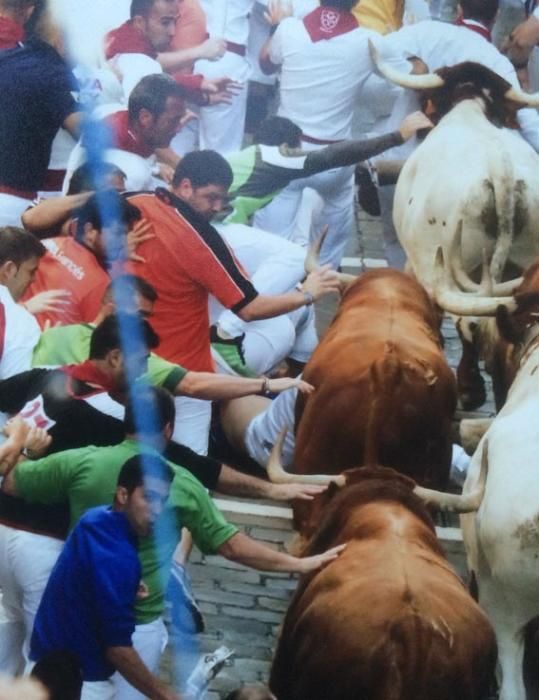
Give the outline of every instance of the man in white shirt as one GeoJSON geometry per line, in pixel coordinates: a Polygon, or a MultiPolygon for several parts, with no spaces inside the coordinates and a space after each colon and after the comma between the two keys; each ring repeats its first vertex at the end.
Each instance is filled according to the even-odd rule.
{"type": "MultiPolygon", "coordinates": [[[[328,144],[350,138],[353,113],[363,86],[370,74],[371,63],[368,52],[368,39],[377,36],[375,32],[361,28],[351,12],[355,0],[322,0],[322,4],[301,20],[290,16],[279,7],[269,6],[269,16],[273,23],[280,25],[261,51],[260,62],[263,72],[270,73],[280,70],[280,103],[278,114],[291,120],[303,131],[302,150],[317,150],[328,144]]],[[[330,228],[321,252],[321,261],[338,267],[353,223],[353,167],[319,174],[291,183],[271,205],[271,216],[268,210],[255,219],[255,225],[280,235],[293,220],[298,207],[302,190],[308,186],[316,190],[325,201],[320,219],[330,228]]]]}
{"type": "Polygon", "coordinates": [[[0,231],[0,379],[6,379],[31,368],[32,352],[40,337],[40,328],[34,316],[17,302],[22,297],[37,271],[40,258],[44,255],[45,249],[41,242],[28,232],[14,227],[2,227],[0,231]]]}

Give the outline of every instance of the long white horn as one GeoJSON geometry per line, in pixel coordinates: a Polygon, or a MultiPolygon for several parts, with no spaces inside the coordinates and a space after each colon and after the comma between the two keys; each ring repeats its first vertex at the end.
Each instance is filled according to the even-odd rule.
{"type": "Polygon", "coordinates": [[[418,90],[422,90],[442,87],[445,81],[438,75],[434,73],[420,74],[409,74],[398,71],[381,60],[378,51],[370,39],[369,42],[369,49],[371,58],[379,73],[389,81],[406,88],[418,90]]]}
{"type": "Polygon", "coordinates": [[[437,304],[447,312],[460,316],[494,316],[498,306],[503,305],[510,311],[516,310],[516,302],[510,297],[481,297],[453,290],[448,282],[448,277],[444,260],[443,249],[439,246],[436,253],[434,264],[433,287],[433,295],[437,304]]]}
{"type": "Polygon", "coordinates": [[[483,449],[481,459],[481,468],[478,483],[474,490],[467,494],[450,494],[417,486],[414,489],[414,493],[419,497],[427,504],[433,505],[445,512],[465,513],[474,512],[478,510],[483,499],[488,469],[488,445],[486,439],[483,444],[483,449]]]}
{"type": "MultiPolygon", "coordinates": [[[[304,264],[304,268],[307,274],[311,272],[320,265],[319,257],[321,248],[329,229],[330,228],[326,225],[312,244],[309,246],[304,264]]],[[[346,286],[355,281],[358,277],[354,275],[339,272],[337,273],[339,281],[346,286]]]]}
{"type": "Polygon", "coordinates": [[[286,472],[283,467],[281,459],[282,451],[287,429],[283,429],[280,433],[272,449],[268,459],[267,468],[268,478],[274,483],[297,483],[323,485],[333,483],[342,488],[346,483],[346,478],[342,475],[325,475],[321,474],[309,475],[303,475],[286,472]]]}
{"type": "Polygon", "coordinates": [[[524,106],[535,107],[539,107],[539,93],[526,93],[519,89],[512,86],[504,95],[505,98],[516,102],[524,106]]]}

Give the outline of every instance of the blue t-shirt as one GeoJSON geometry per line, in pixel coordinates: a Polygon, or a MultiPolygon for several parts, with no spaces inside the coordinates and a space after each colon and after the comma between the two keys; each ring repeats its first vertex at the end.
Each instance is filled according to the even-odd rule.
{"type": "Polygon", "coordinates": [[[58,650],[70,650],[79,657],[84,681],[102,681],[110,677],[115,670],[105,658],[105,648],[113,646],[132,646],[131,637],[135,627],[134,604],[141,576],[141,569],[136,547],[137,541],[125,515],[103,506],[90,510],[83,516],[69,537],[47,583],[37,614],[31,641],[30,657],[37,661],[49,653],[58,650]]]}
{"type": "Polygon", "coordinates": [[[48,167],[53,139],[66,118],[79,109],[71,91],[78,91],[75,79],[69,68],[60,56],[51,46],[37,39],[31,39],[10,49],[0,50],[0,184],[21,190],[33,191],[41,189],[48,167]]]}

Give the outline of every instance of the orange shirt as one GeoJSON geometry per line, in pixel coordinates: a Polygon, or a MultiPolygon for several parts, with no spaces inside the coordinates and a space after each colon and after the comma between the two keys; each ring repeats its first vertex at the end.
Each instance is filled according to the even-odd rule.
{"type": "Polygon", "coordinates": [[[160,338],[159,355],[190,370],[213,371],[209,338],[208,292],[212,294],[227,308],[237,312],[257,296],[257,292],[224,240],[213,227],[186,204],[165,189],[160,188],[154,193],[143,193],[129,196],[129,202],[139,209],[143,217],[153,223],[153,232],[156,237],[141,244],[137,252],[145,259],[144,263],[128,262],[126,270],[143,277],[156,288],[158,295],[151,323],[160,338]]]}
{"type": "MultiPolygon", "coordinates": [[[[179,15],[176,25],[176,31],[171,44],[171,50],[191,48],[200,44],[205,41],[208,36],[207,31],[206,16],[198,0],[180,0],[179,5],[179,15]]],[[[193,64],[181,68],[174,74],[184,74],[193,72],[193,64]]]]}
{"type": "Polygon", "coordinates": [[[38,270],[34,280],[24,295],[23,300],[27,300],[38,293],[54,289],[65,289],[71,293],[67,301],[58,312],[44,312],[36,316],[41,328],[47,320],[53,325],[58,324],[63,325],[94,321],[98,313],[104,293],[110,281],[109,275],[101,266],[93,253],[71,237],[64,236],[42,240],[48,252],[40,259],[38,270]]]}
{"type": "Polygon", "coordinates": [[[396,30],[402,26],[403,15],[404,11],[404,0],[361,0],[351,11],[356,17],[362,27],[376,31],[383,34],[396,30]]]}

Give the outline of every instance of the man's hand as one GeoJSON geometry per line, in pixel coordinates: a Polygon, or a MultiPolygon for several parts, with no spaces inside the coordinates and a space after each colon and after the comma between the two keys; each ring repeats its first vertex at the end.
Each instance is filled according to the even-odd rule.
{"type": "Polygon", "coordinates": [[[200,59],[217,60],[221,58],[226,52],[226,41],[221,38],[209,38],[200,45],[199,50],[200,51],[199,56],[200,59]]]}
{"type": "Polygon", "coordinates": [[[318,495],[327,489],[327,485],[309,485],[294,483],[288,484],[272,484],[269,495],[270,498],[277,501],[285,501],[302,500],[311,501],[318,495]]]}
{"type": "Polygon", "coordinates": [[[306,278],[302,285],[302,290],[311,294],[314,300],[316,301],[328,293],[340,291],[340,284],[337,272],[331,269],[330,265],[323,265],[313,270],[306,278]]]}
{"type": "Polygon", "coordinates": [[[305,574],[321,569],[339,557],[346,547],[346,544],[341,544],[334,547],[321,554],[299,559],[298,573],[305,574]]]}
{"type": "Polygon", "coordinates": [[[210,79],[204,79],[201,84],[200,90],[207,94],[209,99],[209,104],[212,105],[223,103],[230,104],[233,98],[240,90],[244,89],[242,84],[227,77],[220,77],[222,78],[210,79]]]}
{"type": "Polygon", "coordinates": [[[434,126],[430,119],[421,111],[417,111],[408,115],[402,122],[399,129],[401,135],[404,141],[406,141],[416,134],[417,131],[423,129],[430,129],[434,126]]]}
{"type": "Polygon", "coordinates": [[[29,459],[38,459],[44,455],[52,440],[51,436],[44,429],[32,426],[29,430],[24,443],[24,447],[26,454],[29,459]]]}
{"type": "Polygon", "coordinates": [[[50,290],[42,292],[34,296],[24,303],[24,307],[33,315],[44,312],[61,312],[64,307],[70,303],[71,292],[67,290],[60,290],[50,290]]]}
{"type": "Polygon", "coordinates": [[[272,26],[276,26],[284,19],[293,15],[293,9],[291,1],[282,2],[279,0],[269,0],[266,13],[264,11],[264,19],[272,26]]]}
{"type": "Polygon", "coordinates": [[[515,65],[520,66],[526,63],[532,50],[539,42],[539,19],[532,15],[525,21],[520,24],[513,30],[508,39],[502,47],[502,51],[507,54],[510,59],[515,65]]]}
{"type": "Polygon", "coordinates": [[[268,388],[271,393],[279,393],[296,387],[301,393],[308,394],[312,393],[314,390],[314,386],[298,378],[284,377],[280,378],[268,379],[268,388]]]}
{"type": "Polygon", "coordinates": [[[140,219],[134,226],[132,230],[127,233],[126,252],[128,259],[137,262],[146,262],[144,258],[138,255],[136,251],[139,245],[145,241],[154,238],[153,227],[152,223],[145,219],[140,219]]]}

